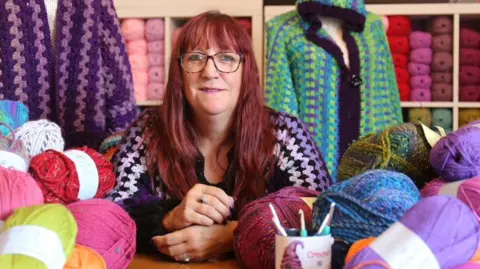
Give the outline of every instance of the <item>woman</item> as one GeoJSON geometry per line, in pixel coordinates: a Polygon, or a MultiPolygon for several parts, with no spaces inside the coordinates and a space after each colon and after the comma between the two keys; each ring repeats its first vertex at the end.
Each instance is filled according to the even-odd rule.
{"type": "Polygon", "coordinates": [[[232,250],[232,245],[237,213],[246,203],[287,186],[301,186],[321,191],[331,185],[331,180],[320,154],[307,130],[297,118],[265,108],[259,75],[249,36],[245,30],[231,17],[215,12],[208,12],[191,19],[180,32],[172,54],[164,104],[156,110],[144,112],[134,124],[127,130],[114,158],[117,176],[117,185],[109,198],[123,206],[137,223],[137,248],[139,252],[160,252],[180,261],[202,261],[232,250]]]}

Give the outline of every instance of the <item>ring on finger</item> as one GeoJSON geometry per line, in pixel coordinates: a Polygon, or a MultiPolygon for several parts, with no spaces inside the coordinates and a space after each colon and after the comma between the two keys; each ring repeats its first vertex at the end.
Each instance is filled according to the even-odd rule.
{"type": "Polygon", "coordinates": [[[202,203],[207,204],[207,200],[205,194],[203,194],[201,195],[199,201],[200,199],[200,203],[202,203]]]}
{"type": "Polygon", "coordinates": [[[181,261],[187,263],[191,260],[190,256],[186,253],[185,253],[181,255],[180,260],[181,261]]]}

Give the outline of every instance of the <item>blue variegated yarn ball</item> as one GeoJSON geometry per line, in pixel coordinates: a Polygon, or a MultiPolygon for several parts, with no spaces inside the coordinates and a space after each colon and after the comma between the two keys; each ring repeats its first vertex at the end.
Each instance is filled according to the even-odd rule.
{"type": "Polygon", "coordinates": [[[421,197],[419,190],[409,177],[399,172],[378,169],[376,170],[370,170],[345,181],[340,182],[332,186],[320,195],[315,202],[313,207],[312,224],[314,229],[318,229],[321,225],[330,208],[332,202],[336,203],[335,209],[330,227],[332,234],[335,238],[341,238],[349,243],[353,243],[361,239],[369,237],[376,237],[386,230],[389,226],[400,219],[406,211],[418,202],[421,197]]]}

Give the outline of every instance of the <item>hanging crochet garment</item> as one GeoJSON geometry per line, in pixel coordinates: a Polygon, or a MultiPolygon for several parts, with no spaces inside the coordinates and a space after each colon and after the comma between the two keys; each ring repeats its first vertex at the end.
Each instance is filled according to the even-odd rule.
{"type": "Polygon", "coordinates": [[[115,132],[123,130],[135,119],[137,112],[134,98],[130,64],[112,0],[59,0],[56,20],[55,51],[54,54],[47,13],[44,0],[0,0],[0,45],[0,99],[18,100],[28,106],[30,113],[30,120],[47,119],[57,123],[62,129],[68,147],[86,145],[96,149],[105,137],[115,132]]]}
{"type": "Polygon", "coordinates": [[[277,16],[267,22],[267,52],[266,97],[268,105],[275,109],[296,115],[307,125],[324,157],[333,178],[336,179],[339,160],[343,153],[353,141],[364,135],[380,131],[388,127],[402,122],[401,107],[392,58],[381,17],[366,11],[364,2],[360,0],[298,0],[296,10],[277,16]],[[321,16],[341,19],[343,35],[348,50],[349,66],[345,64],[342,51],[328,33],[322,26],[321,16]]]}

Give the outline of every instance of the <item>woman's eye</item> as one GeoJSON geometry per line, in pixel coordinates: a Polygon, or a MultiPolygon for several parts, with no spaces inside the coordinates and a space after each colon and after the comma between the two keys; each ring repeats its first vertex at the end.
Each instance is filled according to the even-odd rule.
{"type": "Polygon", "coordinates": [[[234,57],[233,57],[229,55],[221,55],[220,58],[220,60],[226,62],[230,62],[234,61],[234,57]]]}
{"type": "Polygon", "coordinates": [[[190,55],[188,59],[190,60],[188,61],[202,61],[204,57],[202,56],[204,55],[198,54],[192,54],[194,55],[190,55]]]}

